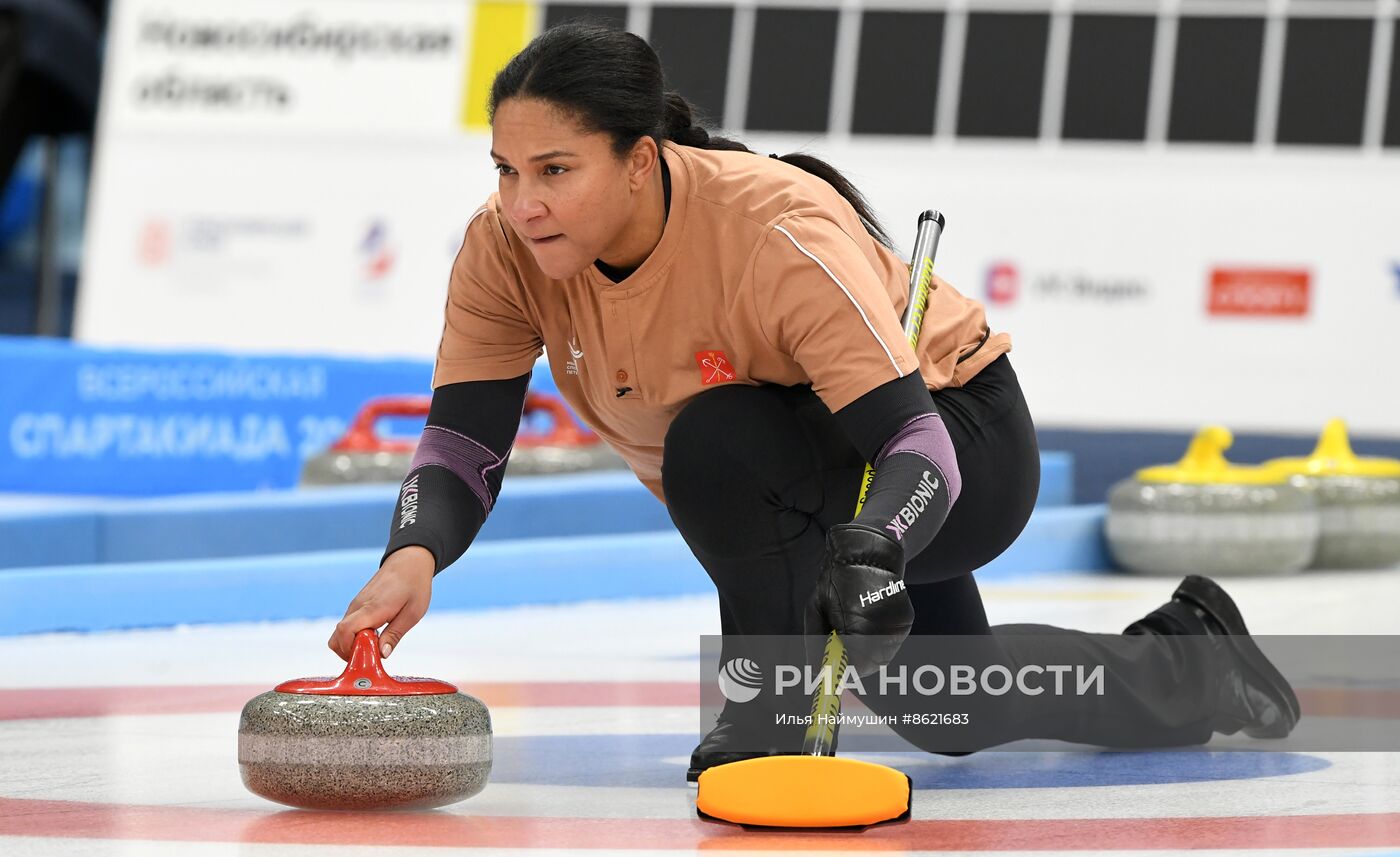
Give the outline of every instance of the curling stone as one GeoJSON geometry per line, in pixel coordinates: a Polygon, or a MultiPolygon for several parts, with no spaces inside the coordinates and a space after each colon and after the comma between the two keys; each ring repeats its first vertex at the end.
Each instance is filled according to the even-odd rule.
{"type": "Polygon", "coordinates": [[[520,431],[509,454],[505,472],[507,476],[557,474],[626,468],[625,461],[596,434],[580,425],[564,401],[556,395],[545,393],[529,393],[526,398],[520,431]]]}
{"type": "Polygon", "coordinates": [[[238,756],[243,783],[254,793],[280,803],[307,809],[418,809],[447,805],[475,795],[485,787],[492,763],[492,732],[489,711],[479,699],[458,692],[454,685],[430,679],[388,676],[380,662],[378,634],[368,628],[356,634],[352,656],[340,677],[291,680],[251,700],[243,709],[239,729],[238,756]]]}
{"type": "Polygon", "coordinates": [[[1400,563],[1400,461],[1382,458],[1363,458],[1355,455],[1350,447],[1345,422],[1334,418],[1325,425],[1313,455],[1307,458],[1284,458],[1269,460],[1264,466],[1272,468],[1315,497],[1320,511],[1321,529],[1318,550],[1313,562],[1314,568],[1380,568],[1400,563]]]}
{"type": "MultiPolygon", "coordinates": [[[[390,396],[370,400],[355,416],[346,432],[323,452],[309,458],[304,465],[298,483],[305,487],[373,483],[400,482],[410,470],[417,446],[417,439],[381,435],[377,429],[385,418],[424,420],[429,415],[430,396],[390,396]]],[[[520,430],[509,454],[505,472],[507,476],[557,474],[626,468],[626,462],[594,433],[582,427],[562,399],[554,394],[529,393],[525,401],[520,430]]]]}
{"type": "Polygon", "coordinates": [[[389,437],[380,435],[378,431],[382,421],[388,418],[424,420],[428,416],[431,399],[426,396],[388,396],[372,399],[356,414],[346,432],[325,451],[307,459],[300,475],[300,486],[324,486],[402,481],[409,469],[417,446],[417,438],[389,437]]]}
{"type": "Polygon", "coordinates": [[[1314,497],[1272,469],[1233,465],[1223,455],[1234,440],[1228,429],[1212,425],[1199,432],[1178,464],[1145,468],[1110,489],[1105,531],[1111,555],[1121,568],[1134,573],[1173,575],[1200,574],[1234,575],[1294,573],[1306,567],[1316,551],[1320,522],[1314,497]]]}

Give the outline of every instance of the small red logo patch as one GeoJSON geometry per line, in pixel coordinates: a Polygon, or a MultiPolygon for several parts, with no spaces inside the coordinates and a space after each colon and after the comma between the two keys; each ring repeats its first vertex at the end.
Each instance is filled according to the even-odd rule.
{"type": "Polygon", "coordinates": [[[723,351],[713,350],[696,352],[695,357],[701,372],[702,384],[709,385],[735,380],[736,374],[723,351]]]}

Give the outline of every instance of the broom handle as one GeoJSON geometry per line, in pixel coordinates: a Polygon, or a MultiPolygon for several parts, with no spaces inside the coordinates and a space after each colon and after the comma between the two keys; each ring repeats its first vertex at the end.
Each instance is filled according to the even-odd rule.
{"type": "MultiPolygon", "coordinates": [[[[845,647],[834,629],[827,639],[824,649],[821,675],[831,678],[820,683],[811,701],[812,723],[808,726],[804,736],[803,755],[834,756],[835,735],[840,711],[840,682],[848,663],[845,647]]],[[[938,211],[926,210],[919,216],[918,229],[911,262],[909,296],[902,319],[903,332],[912,349],[917,345],[932,283],[934,257],[945,223],[944,217],[938,211]]],[[[866,463],[854,514],[859,515],[874,477],[874,467],[866,463]]]]}

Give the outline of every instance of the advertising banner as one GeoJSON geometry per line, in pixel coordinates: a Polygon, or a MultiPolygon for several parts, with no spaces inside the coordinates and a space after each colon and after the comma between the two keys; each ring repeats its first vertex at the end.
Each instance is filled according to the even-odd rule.
{"type": "Polygon", "coordinates": [[[149,0],[114,2],[76,330],[77,337],[93,344],[234,349],[238,351],[428,357],[437,342],[448,274],[467,219],[495,185],[484,137],[465,128],[464,95],[471,80],[468,45],[476,28],[475,4],[457,0],[247,0],[195,0],[173,4],[149,0]]]}
{"type": "Polygon", "coordinates": [[[366,399],[383,395],[428,392],[432,366],[422,361],[360,361],[319,358],[234,357],[207,353],[153,353],[77,347],[58,342],[0,338],[0,364],[25,367],[8,375],[0,406],[4,443],[0,447],[0,492],[134,496],[295,487],[303,461],[336,441],[366,399]]]}
{"type": "MultiPolygon", "coordinates": [[[[448,277],[467,219],[497,186],[483,114],[485,88],[498,65],[538,29],[537,4],[462,0],[188,0],[116,0],[76,327],[88,344],[306,354],[431,358],[439,338],[448,277]]],[[[759,153],[808,151],[836,165],[861,189],[905,252],[919,211],[937,207],[949,220],[937,268],[961,292],[985,302],[992,327],[1013,336],[1012,359],[1038,425],[1067,428],[1192,430],[1216,422],[1239,432],[1314,434],[1329,417],[1343,417],[1358,435],[1400,438],[1400,412],[1394,401],[1400,363],[1400,194],[1400,161],[1349,151],[1300,147],[1196,146],[759,133],[736,134],[759,153]]]]}
{"type": "MultiPolygon", "coordinates": [[[[1207,147],[1154,152],[1126,146],[927,145],[853,140],[813,147],[845,172],[876,203],[892,235],[908,249],[918,211],[938,207],[948,218],[935,266],[960,292],[983,301],[992,327],[1013,337],[1011,358],[1038,426],[1067,428],[1191,430],[1219,423],[1238,433],[1279,431],[1313,438],[1330,417],[1344,418],[1357,435],[1400,438],[1400,411],[1393,392],[1400,384],[1400,289],[1396,273],[1400,250],[1400,196],[1379,191],[1400,184],[1400,161],[1313,150],[1268,153],[1207,147]]],[[[790,151],[795,140],[765,137],[751,141],[763,151],[790,151]]]]}
{"type": "Polygon", "coordinates": [[[145,131],[219,136],[230,133],[259,136],[330,135],[341,134],[400,138],[450,134],[455,131],[470,6],[458,0],[295,0],[239,0],[183,0],[179,4],[123,0],[114,4],[105,82],[104,120],[111,130],[126,133],[145,131]]]}

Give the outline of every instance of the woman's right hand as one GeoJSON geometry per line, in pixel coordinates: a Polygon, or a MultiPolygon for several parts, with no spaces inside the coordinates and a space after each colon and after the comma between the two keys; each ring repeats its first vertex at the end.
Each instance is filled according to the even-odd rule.
{"type": "Polygon", "coordinates": [[[338,623],[327,645],[344,660],[349,660],[355,634],[366,628],[378,629],[388,622],[388,627],[380,634],[381,656],[387,658],[406,633],[422,619],[429,607],[435,564],[433,554],[421,546],[407,546],[389,555],[379,569],[349,604],[343,619],[338,623]]]}

